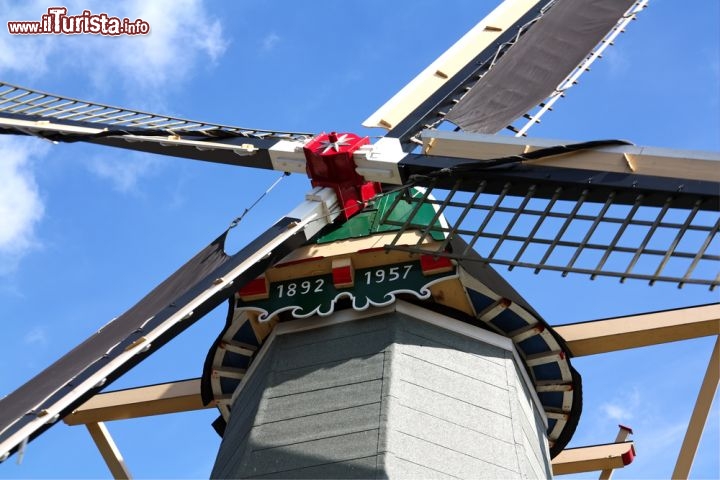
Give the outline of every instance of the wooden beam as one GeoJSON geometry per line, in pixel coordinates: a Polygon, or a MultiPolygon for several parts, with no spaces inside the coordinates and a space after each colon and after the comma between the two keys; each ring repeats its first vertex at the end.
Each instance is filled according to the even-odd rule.
{"type": "Polygon", "coordinates": [[[631,440],[627,442],[589,446],[569,449],[565,449],[552,460],[553,475],[575,474],[577,473],[622,468],[631,463],[635,456],[634,444],[631,440]]]}
{"type": "MultiPolygon", "coordinates": [[[[621,443],[627,440],[628,436],[632,434],[632,430],[630,428],[623,425],[619,425],[619,430],[614,443],[621,443]]],[[[615,470],[610,469],[606,469],[601,471],[599,478],[599,480],[610,480],[614,471],[615,470]]]]}
{"type": "Polygon", "coordinates": [[[88,423],[86,426],[108,467],[114,479],[130,479],[132,478],[122,456],[103,422],[96,423],[88,423]]]}
{"type": "Polygon", "coordinates": [[[89,424],[98,422],[172,413],[210,408],[215,405],[203,406],[200,394],[200,379],[187,380],[97,394],[63,420],[69,425],[89,424]]]}
{"type": "Polygon", "coordinates": [[[486,17],[397,93],[361,124],[366,127],[379,127],[387,129],[392,129],[458,72],[484,50],[488,48],[500,35],[514,24],[536,4],[536,0],[505,0],[486,17]]]}
{"type": "Polygon", "coordinates": [[[720,337],[717,338],[715,344],[701,387],[694,409],[689,422],[685,437],[682,444],[672,478],[689,478],[691,468],[712,404],[714,396],[720,381],[720,337]]]}
{"type": "Polygon", "coordinates": [[[583,356],[609,352],[707,336],[720,334],[720,303],[708,305],[656,312],[638,315],[558,326],[553,328],[566,342],[573,356],[583,356]]]}
{"type": "MultiPolygon", "coordinates": [[[[720,171],[717,167],[720,156],[717,152],[707,152],[626,145],[592,149],[528,161],[533,165],[621,173],[632,173],[643,175],[720,182],[720,171]]],[[[477,160],[488,160],[523,154],[544,148],[574,143],[566,140],[516,138],[507,136],[439,131],[423,133],[423,152],[428,155],[452,157],[477,160]]]]}

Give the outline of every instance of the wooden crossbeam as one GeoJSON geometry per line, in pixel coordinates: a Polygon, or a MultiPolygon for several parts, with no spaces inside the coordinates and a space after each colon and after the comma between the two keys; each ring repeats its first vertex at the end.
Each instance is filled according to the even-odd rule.
{"type": "MultiPolygon", "coordinates": [[[[619,425],[619,430],[614,443],[621,443],[627,440],[628,436],[632,434],[632,430],[630,428],[623,425],[619,425]]],[[[615,470],[610,469],[606,469],[600,472],[599,480],[610,480],[614,471],[615,470]]]]}
{"type": "Polygon", "coordinates": [[[632,441],[590,446],[569,449],[565,449],[552,460],[553,475],[559,475],[572,474],[602,470],[610,470],[627,466],[632,462],[635,456],[634,444],[632,441]]]}
{"type": "Polygon", "coordinates": [[[108,467],[114,479],[130,479],[132,478],[122,456],[103,422],[89,423],[86,426],[108,467]]]}
{"type": "Polygon", "coordinates": [[[554,327],[555,331],[565,340],[573,356],[584,356],[695,338],[720,334],[720,303],[679,309],[565,325],[554,327]]]}
{"type": "MultiPolygon", "coordinates": [[[[717,153],[626,145],[592,149],[567,155],[557,155],[542,159],[531,161],[533,165],[607,172],[628,173],[651,176],[720,182],[720,170],[716,166],[720,157],[717,153]]],[[[423,133],[424,153],[429,155],[455,157],[470,160],[486,160],[524,154],[540,149],[573,143],[562,140],[516,138],[496,135],[462,133],[442,131],[428,131],[423,133]]]]}
{"type": "Polygon", "coordinates": [[[64,418],[65,423],[69,425],[90,424],[99,422],[195,410],[213,407],[214,405],[203,405],[200,395],[200,378],[189,380],[167,383],[97,394],[71,414],[64,418]]]}
{"type": "Polygon", "coordinates": [[[701,437],[710,412],[714,396],[720,382],[720,336],[716,340],[714,348],[696,401],[680,451],[673,474],[672,478],[688,478],[701,437]]]}

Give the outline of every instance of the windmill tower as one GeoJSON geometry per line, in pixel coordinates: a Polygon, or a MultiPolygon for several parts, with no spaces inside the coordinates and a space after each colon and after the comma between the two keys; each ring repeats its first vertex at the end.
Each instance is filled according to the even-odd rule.
{"type": "MultiPolygon", "coordinates": [[[[459,156],[464,160],[456,162],[452,167],[458,167],[457,171],[461,172],[465,175],[476,175],[479,173],[471,168],[467,168],[465,164],[472,163],[470,160],[478,160],[478,158],[473,157],[472,154],[479,150],[480,145],[473,146],[472,151],[470,152],[462,150],[462,145],[458,145],[457,139],[461,143],[467,141],[467,137],[458,139],[451,135],[441,134],[431,134],[422,139],[428,141],[425,147],[423,156],[432,160],[438,160],[431,158],[437,156],[445,156],[459,158],[457,153],[446,153],[449,151],[453,152],[453,149],[459,149],[463,152],[459,156]]],[[[453,185],[449,182],[454,179],[451,176],[446,178],[444,177],[435,175],[434,170],[438,169],[434,167],[435,166],[420,162],[416,165],[408,163],[410,169],[415,169],[413,170],[408,170],[408,175],[419,175],[412,180],[412,182],[408,181],[411,177],[404,178],[401,183],[408,185],[412,183],[422,186],[428,187],[432,186],[439,201],[434,203],[435,206],[442,207],[444,200],[449,198],[447,192],[453,190],[453,185]],[[428,183],[427,185],[422,185],[423,181],[428,183]],[[416,183],[420,178],[420,184],[416,183]],[[439,191],[441,195],[437,195],[439,191]],[[422,177],[425,177],[424,181],[422,177]],[[442,192],[445,192],[443,196],[442,192]]],[[[254,140],[251,140],[245,145],[240,144],[239,149],[236,144],[228,149],[227,143],[223,145],[223,142],[219,142],[220,146],[213,145],[204,139],[198,140],[191,138],[187,139],[187,135],[182,134],[179,136],[184,137],[176,140],[177,148],[199,146],[190,142],[201,141],[203,142],[202,147],[207,148],[212,146],[220,149],[233,150],[233,153],[241,158],[244,156],[248,157],[249,164],[254,164],[254,161],[257,157],[253,151],[253,147],[261,150],[266,147],[259,143],[253,144],[254,140]]],[[[271,163],[276,161],[281,162],[286,162],[281,165],[281,170],[292,170],[292,161],[307,161],[308,157],[304,151],[298,151],[295,145],[282,144],[269,147],[269,155],[271,163]]],[[[407,219],[401,221],[399,225],[394,225],[394,227],[399,228],[399,232],[398,236],[412,233],[412,231],[416,231],[425,232],[427,226],[414,218],[414,215],[410,215],[407,219]]],[[[405,192],[403,192],[412,212],[416,207],[428,206],[433,204],[429,199],[429,197],[424,197],[424,193],[419,198],[405,192]]],[[[118,145],[123,143],[126,140],[115,138],[125,134],[119,131],[110,131],[109,135],[106,133],[96,136],[95,140],[105,143],[118,145]],[[103,137],[106,138],[102,140],[98,140],[103,137]]],[[[305,281],[310,281],[304,279],[305,277],[287,279],[287,283],[274,283],[266,279],[267,289],[269,290],[273,287],[283,286],[283,292],[285,294],[294,280],[298,289],[303,289],[302,283],[305,281]]],[[[484,207],[492,207],[492,205],[486,205],[469,202],[464,205],[470,205],[470,208],[465,216],[467,219],[478,213],[476,212],[487,212],[495,215],[495,211],[484,207]]],[[[142,141],[141,143],[148,145],[156,144],[157,149],[167,148],[164,145],[173,143],[173,139],[169,139],[164,137],[159,137],[155,139],[149,138],[142,141]]],[[[471,233],[467,233],[465,227],[459,223],[453,223],[452,227],[448,226],[447,229],[455,228],[457,233],[464,234],[468,241],[472,240],[475,231],[481,232],[485,232],[485,229],[473,230],[467,230],[471,233]]],[[[385,277],[389,279],[392,274],[390,269],[394,267],[389,266],[387,270],[384,270],[379,266],[384,264],[379,264],[372,267],[376,269],[366,272],[360,272],[360,278],[362,281],[364,273],[371,273],[371,280],[376,274],[378,279],[381,275],[375,272],[384,272],[385,277]]],[[[403,155],[396,148],[394,154],[391,147],[380,149],[379,145],[369,153],[376,153],[382,159],[384,155],[403,155]]],[[[487,194],[492,195],[504,195],[503,192],[504,182],[487,190],[483,189],[483,191],[478,193],[478,196],[487,194]],[[496,190],[492,190],[492,188],[496,188],[496,190]]],[[[127,346],[133,345],[133,342],[145,337],[145,340],[141,341],[133,346],[128,351],[132,352],[132,348],[138,348],[138,351],[144,347],[143,343],[154,343],[146,336],[141,335],[129,342],[127,346]]],[[[443,251],[433,250],[426,250],[428,251],[414,252],[417,255],[424,255],[428,256],[432,259],[443,257],[443,251]]],[[[417,247],[417,244],[409,244],[402,242],[395,241],[394,239],[388,239],[388,244],[394,247],[417,247]]],[[[512,150],[507,153],[499,154],[495,151],[492,151],[487,158],[498,159],[498,157],[505,157],[509,155],[515,155],[518,153],[512,150]]],[[[635,158],[635,151],[631,152],[622,152],[623,161],[627,161],[632,163],[635,158]],[[625,157],[627,153],[627,160],[625,157]]],[[[325,202],[325,204],[319,208],[325,208],[327,212],[334,211],[333,204],[327,205],[328,200],[327,197],[320,197],[320,203],[325,202]]],[[[552,145],[532,144],[529,150],[535,151],[552,145]]],[[[476,181],[472,190],[470,190],[470,194],[473,195],[478,191],[478,187],[481,183],[481,181],[476,181]]],[[[321,137],[316,139],[317,142],[329,141],[329,143],[338,143],[330,138],[321,137]]],[[[291,136],[286,142],[298,141],[305,145],[307,141],[303,140],[298,137],[292,138],[291,136]]],[[[74,134],[85,135],[93,135],[99,132],[75,131],[74,134]]],[[[43,126],[42,130],[37,131],[37,129],[33,130],[42,135],[47,135],[48,130],[47,126],[43,126]]],[[[481,316],[482,310],[475,306],[473,313],[475,317],[481,316]]],[[[365,164],[366,172],[370,170],[374,167],[378,170],[383,170],[376,165],[371,164],[366,166],[365,164]]],[[[451,233],[449,230],[443,231],[444,226],[439,228],[435,229],[435,233],[451,233]]],[[[254,295],[250,295],[248,302],[263,300],[260,298],[252,298],[260,294],[256,294],[254,295]]],[[[576,202],[576,203],[581,200],[583,202],[587,201],[580,195],[572,200],[576,202]]],[[[519,301],[522,307],[522,302],[518,300],[510,300],[512,305],[517,305],[519,301]]],[[[445,207],[446,211],[448,206],[452,208],[456,208],[456,205],[448,203],[445,207]]],[[[528,195],[529,190],[527,190],[519,197],[524,198],[528,195]]],[[[221,390],[217,392],[217,395],[225,395],[228,393],[221,390]]],[[[274,230],[270,236],[277,237],[278,230],[274,230]]],[[[479,142],[482,143],[490,143],[492,140],[484,139],[479,142]]],[[[501,178],[508,174],[503,172],[495,178],[501,178]]],[[[552,168],[557,168],[562,172],[562,167],[553,164],[552,168]]],[[[521,143],[522,148],[520,153],[525,150],[526,143],[521,143]]],[[[536,160],[541,157],[536,158],[528,157],[525,159],[531,161],[536,160]]],[[[592,147],[598,147],[598,145],[584,145],[583,148],[592,147]]],[[[463,213],[462,211],[454,217],[456,221],[463,213]]],[[[509,146],[502,144],[502,147],[513,148],[512,141],[509,146]]],[[[298,171],[305,171],[305,167],[303,166],[298,167],[298,171]]],[[[236,371],[232,372],[229,370],[227,371],[236,375],[240,375],[240,372],[236,371]]],[[[227,365],[226,368],[243,368],[241,367],[227,365]]],[[[441,72],[449,78],[453,77],[446,72],[445,72],[441,72]]],[[[511,191],[510,195],[518,195],[517,191],[511,191]]],[[[303,215],[298,215],[297,219],[303,221],[303,215]]],[[[552,191],[550,195],[545,194],[552,202],[552,191]]],[[[242,297],[248,295],[242,295],[238,294],[239,299],[245,301],[242,297]]],[[[496,308],[503,305],[503,302],[499,302],[495,307],[496,308]]],[[[218,371],[220,371],[223,365],[216,365],[218,371]]],[[[600,185],[598,189],[602,190],[607,185],[600,185]]],[[[480,253],[489,257],[491,252],[480,253]]],[[[389,183],[393,182],[387,182],[387,178],[377,180],[389,183]]],[[[253,282],[257,277],[254,275],[250,275],[253,282]]],[[[500,297],[487,297],[496,300],[500,300],[500,297]]],[[[365,179],[370,178],[370,174],[364,174],[365,179]]],[[[558,201],[568,201],[564,196],[558,201]]],[[[390,205],[393,211],[398,205],[390,205]]],[[[498,263],[503,264],[502,261],[508,261],[500,258],[498,263]]],[[[429,229],[425,234],[425,236],[432,233],[429,229]]],[[[199,309],[194,309],[192,313],[198,313],[199,309]]],[[[141,132],[131,132],[128,134],[133,135],[141,132]]],[[[491,166],[497,170],[497,168],[500,164],[491,166]]],[[[263,271],[253,272],[253,273],[259,275],[263,271]]],[[[337,259],[342,264],[342,260],[347,260],[342,258],[337,259]]],[[[571,217],[567,216],[562,218],[565,220],[571,217]]],[[[459,258],[458,262],[462,260],[467,260],[464,258],[459,258]]],[[[75,125],[70,126],[81,128],[81,126],[75,125]]],[[[149,136],[151,132],[143,132],[149,136]]],[[[488,175],[487,172],[483,172],[483,176],[488,175]]],[[[313,181],[319,181],[314,176],[313,181]]],[[[211,155],[203,154],[207,158],[211,155]]],[[[357,167],[363,168],[364,167],[358,164],[357,167]]],[[[503,294],[502,298],[507,298],[507,296],[503,294]]],[[[439,303],[437,299],[434,299],[435,303],[439,303]]],[[[516,240],[509,237],[507,240],[516,240]]],[[[331,263],[331,272],[334,270],[331,263]]],[[[337,268],[344,266],[347,267],[348,265],[341,265],[337,268]]],[[[458,189],[466,188],[468,187],[458,187],[458,189]]],[[[509,331],[504,332],[507,334],[512,333],[509,331]]],[[[280,261],[277,257],[273,260],[280,261]]],[[[373,162],[372,157],[368,161],[373,162]]],[[[482,224],[484,220],[480,220],[480,224],[482,224]]],[[[424,243],[420,243],[420,247],[424,245],[424,243]]],[[[560,412],[561,415],[568,412],[560,412]]],[[[153,147],[142,147],[150,149],[153,147]]],[[[342,201],[343,206],[347,204],[342,201]]],[[[355,158],[356,154],[353,154],[353,158],[355,158]]],[[[435,222],[430,222],[431,226],[435,222]]],[[[708,229],[712,231],[712,226],[708,229]]],[[[473,141],[478,140],[475,137],[473,141]]],[[[479,158],[479,160],[484,160],[483,158],[479,158]]],[[[315,199],[311,199],[311,201],[316,201],[315,199]]],[[[445,245],[443,248],[447,247],[449,245],[445,245]]],[[[457,249],[452,251],[456,253],[457,249]]],[[[623,148],[621,147],[612,147],[615,148],[623,148]]],[[[451,269],[459,266],[456,265],[451,269]]],[[[348,288],[346,287],[337,287],[340,288],[348,288]]],[[[639,156],[638,160],[642,160],[639,156]]],[[[582,194],[582,190],[578,193],[582,194]]],[[[490,197],[494,199],[498,197],[490,197]]],[[[409,254],[413,252],[405,252],[409,254]]],[[[510,305],[506,305],[506,307],[510,307],[510,305]]],[[[527,326],[531,326],[529,322],[527,326]]],[[[218,377],[222,377],[222,375],[218,375],[218,377]]],[[[343,283],[338,284],[343,286],[343,283]]],[[[354,268],[356,266],[350,265],[354,268]]],[[[412,296],[414,294],[407,294],[412,296]]],[[[444,75],[438,75],[441,77],[444,75]]],[[[181,131],[179,128],[177,131],[181,131]]],[[[295,165],[299,165],[297,162],[295,165]]],[[[254,166],[258,166],[256,163],[254,166]]],[[[364,200],[361,196],[361,200],[364,200]]],[[[147,319],[147,315],[144,319],[147,319]]],[[[452,218],[451,214],[449,217],[452,218]]]]}

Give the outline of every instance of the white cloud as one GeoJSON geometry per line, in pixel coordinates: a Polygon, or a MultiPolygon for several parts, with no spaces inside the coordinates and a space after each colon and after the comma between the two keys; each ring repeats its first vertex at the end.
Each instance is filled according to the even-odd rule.
{"type": "Polygon", "coordinates": [[[641,398],[639,388],[635,388],[620,397],[613,398],[609,401],[602,404],[600,408],[606,418],[613,421],[620,422],[627,422],[635,417],[635,413],[641,404],[641,398]]]}
{"type": "Polygon", "coordinates": [[[658,455],[663,455],[670,451],[675,452],[680,446],[687,429],[687,422],[677,422],[673,423],[667,422],[663,422],[661,418],[657,420],[654,424],[643,425],[642,433],[638,432],[635,439],[642,449],[642,455],[646,458],[652,458],[658,455]]]}
{"type": "Polygon", "coordinates": [[[212,17],[201,0],[157,0],[152,2],[133,0],[124,2],[104,3],[103,7],[111,14],[135,19],[139,18],[149,23],[151,30],[148,35],[116,38],[104,37],[93,37],[85,44],[88,51],[89,63],[98,63],[99,70],[111,75],[120,75],[133,88],[168,86],[184,80],[199,64],[215,62],[224,52],[227,46],[219,19],[212,17]],[[112,55],[105,55],[107,51],[112,51],[112,55]]]}
{"type": "Polygon", "coordinates": [[[23,343],[30,345],[42,345],[46,344],[48,340],[46,331],[43,327],[37,326],[29,331],[23,338],[23,343]]]}
{"type": "Polygon", "coordinates": [[[629,71],[631,64],[631,62],[627,54],[620,49],[616,48],[607,48],[603,54],[603,59],[606,64],[601,66],[607,67],[607,75],[612,78],[618,78],[629,71]]]}
{"type": "Polygon", "coordinates": [[[160,170],[162,162],[157,157],[145,156],[138,154],[131,154],[123,153],[123,155],[110,155],[88,160],[87,165],[90,171],[99,177],[111,181],[115,190],[121,193],[137,193],[139,188],[139,183],[142,179],[154,174],[160,170]]]}
{"type": "Polygon", "coordinates": [[[40,76],[47,71],[49,57],[56,47],[51,36],[18,35],[14,36],[8,34],[4,22],[11,20],[37,20],[42,13],[46,12],[47,4],[39,1],[15,2],[8,0],[0,0],[0,12],[2,12],[2,18],[0,34],[0,73],[9,72],[15,74],[24,74],[32,78],[40,76]]]}
{"type": "Polygon", "coordinates": [[[608,418],[615,421],[625,421],[628,419],[633,417],[632,412],[625,408],[619,405],[606,403],[601,406],[601,408],[606,416],[608,418]]]}
{"type": "Polygon", "coordinates": [[[269,52],[274,49],[276,45],[280,42],[281,38],[280,36],[273,32],[265,36],[262,41],[261,46],[261,50],[264,52],[269,52]]]}
{"type": "Polygon", "coordinates": [[[0,138],[0,220],[0,273],[12,270],[21,257],[33,248],[38,246],[39,242],[36,237],[35,228],[38,222],[43,218],[44,208],[31,167],[31,158],[46,149],[36,141],[29,141],[25,139],[5,138],[0,138]]]}
{"type": "MultiPolygon", "coordinates": [[[[127,90],[143,90],[149,88],[169,88],[183,81],[202,63],[215,63],[226,49],[228,42],[224,36],[220,20],[210,14],[202,0],[132,0],[108,3],[95,0],[71,0],[64,3],[70,15],[77,15],[86,9],[96,14],[102,13],[132,20],[142,19],[150,24],[150,34],[144,35],[111,37],[95,35],[39,35],[35,36],[9,35],[6,31],[0,33],[0,74],[7,72],[26,75],[32,78],[54,70],[81,71],[90,75],[96,87],[121,80],[127,90]]],[[[47,2],[12,2],[0,0],[2,20],[39,20],[48,8],[47,2]]]]}
{"type": "MultiPolygon", "coordinates": [[[[114,97],[121,99],[111,103],[126,103],[134,108],[154,110],[164,103],[166,92],[181,85],[198,69],[217,61],[227,47],[220,19],[212,15],[203,0],[130,0],[123,2],[101,2],[97,0],[69,0],[63,3],[70,15],[76,15],[87,9],[96,14],[103,13],[121,18],[142,19],[150,24],[150,34],[143,36],[106,37],[91,35],[48,35],[28,36],[8,34],[4,27],[6,21],[39,20],[51,4],[41,0],[22,2],[0,0],[0,79],[32,83],[33,79],[57,74],[60,80],[79,82],[97,91],[112,92],[114,97]]],[[[0,270],[0,274],[12,271],[22,256],[40,244],[35,229],[43,216],[44,208],[31,166],[30,156],[38,154],[44,143],[34,138],[27,143],[5,138],[0,143],[0,270]]],[[[87,162],[88,169],[103,179],[109,179],[117,191],[124,193],[137,193],[138,183],[145,176],[154,174],[160,167],[158,159],[134,158],[119,160],[100,159],[87,162]]],[[[94,92],[86,95],[92,97],[102,96],[94,92]]]]}

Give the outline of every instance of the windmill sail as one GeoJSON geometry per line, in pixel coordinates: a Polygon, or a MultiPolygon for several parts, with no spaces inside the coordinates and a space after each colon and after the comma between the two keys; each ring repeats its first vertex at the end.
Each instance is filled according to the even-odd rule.
{"type": "Polygon", "coordinates": [[[267,150],[282,140],[306,140],[313,134],[253,129],[203,122],[139,111],[71,98],[0,82],[0,134],[30,135],[58,142],[73,142],[80,141],[151,153],[161,154],[209,162],[269,169],[274,168],[267,150]]]}
{"type": "Polygon", "coordinates": [[[536,21],[483,77],[459,102],[449,113],[446,118],[466,131],[481,133],[494,133],[501,130],[548,96],[555,88],[588,54],[606,35],[636,0],[559,0],[536,21]]]}
{"type": "Polygon", "coordinates": [[[598,56],[590,54],[599,44],[615,37],[642,8],[647,0],[557,0],[508,2],[503,3],[363,123],[366,127],[381,127],[389,130],[388,136],[400,139],[408,152],[417,145],[422,130],[434,127],[447,120],[467,131],[486,133],[498,132],[557,92],[558,85],[567,88],[564,81],[575,71],[581,71],[598,56]]]}
{"type": "MultiPolygon", "coordinates": [[[[422,237],[415,247],[398,247],[393,240],[391,248],[465,258],[473,247],[486,262],[504,266],[533,268],[536,273],[544,270],[598,276],[645,280],[652,284],[657,281],[704,285],[714,288],[720,284],[720,256],[718,250],[720,219],[720,155],[708,152],[677,151],[633,146],[619,141],[589,142],[574,145],[552,140],[527,140],[478,134],[425,132],[425,154],[410,154],[401,161],[400,169],[408,184],[428,187],[424,196],[403,195],[416,205],[432,204],[448,219],[448,227],[424,227],[411,218],[398,224],[405,229],[422,228],[425,235],[441,231],[450,239],[461,235],[471,245],[462,251],[446,251],[447,242],[436,251],[428,252],[421,247],[422,237]]],[[[393,209],[389,208],[385,219],[390,223],[393,209]]]]}
{"type": "Polygon", "coordinates": [[[271,264],[307,240],[305,226],[309,219],[285,217],[236,254],[229,256],[224,253],[223,248],[227,231],[213,241],[124,314],[112,321],[49,367],[12,393],[0,400],[0,458],[12,452],[25,440],[34,438],[168,341],[183,331],[233,294],[236,286],[254,278],[271,264]]]}

